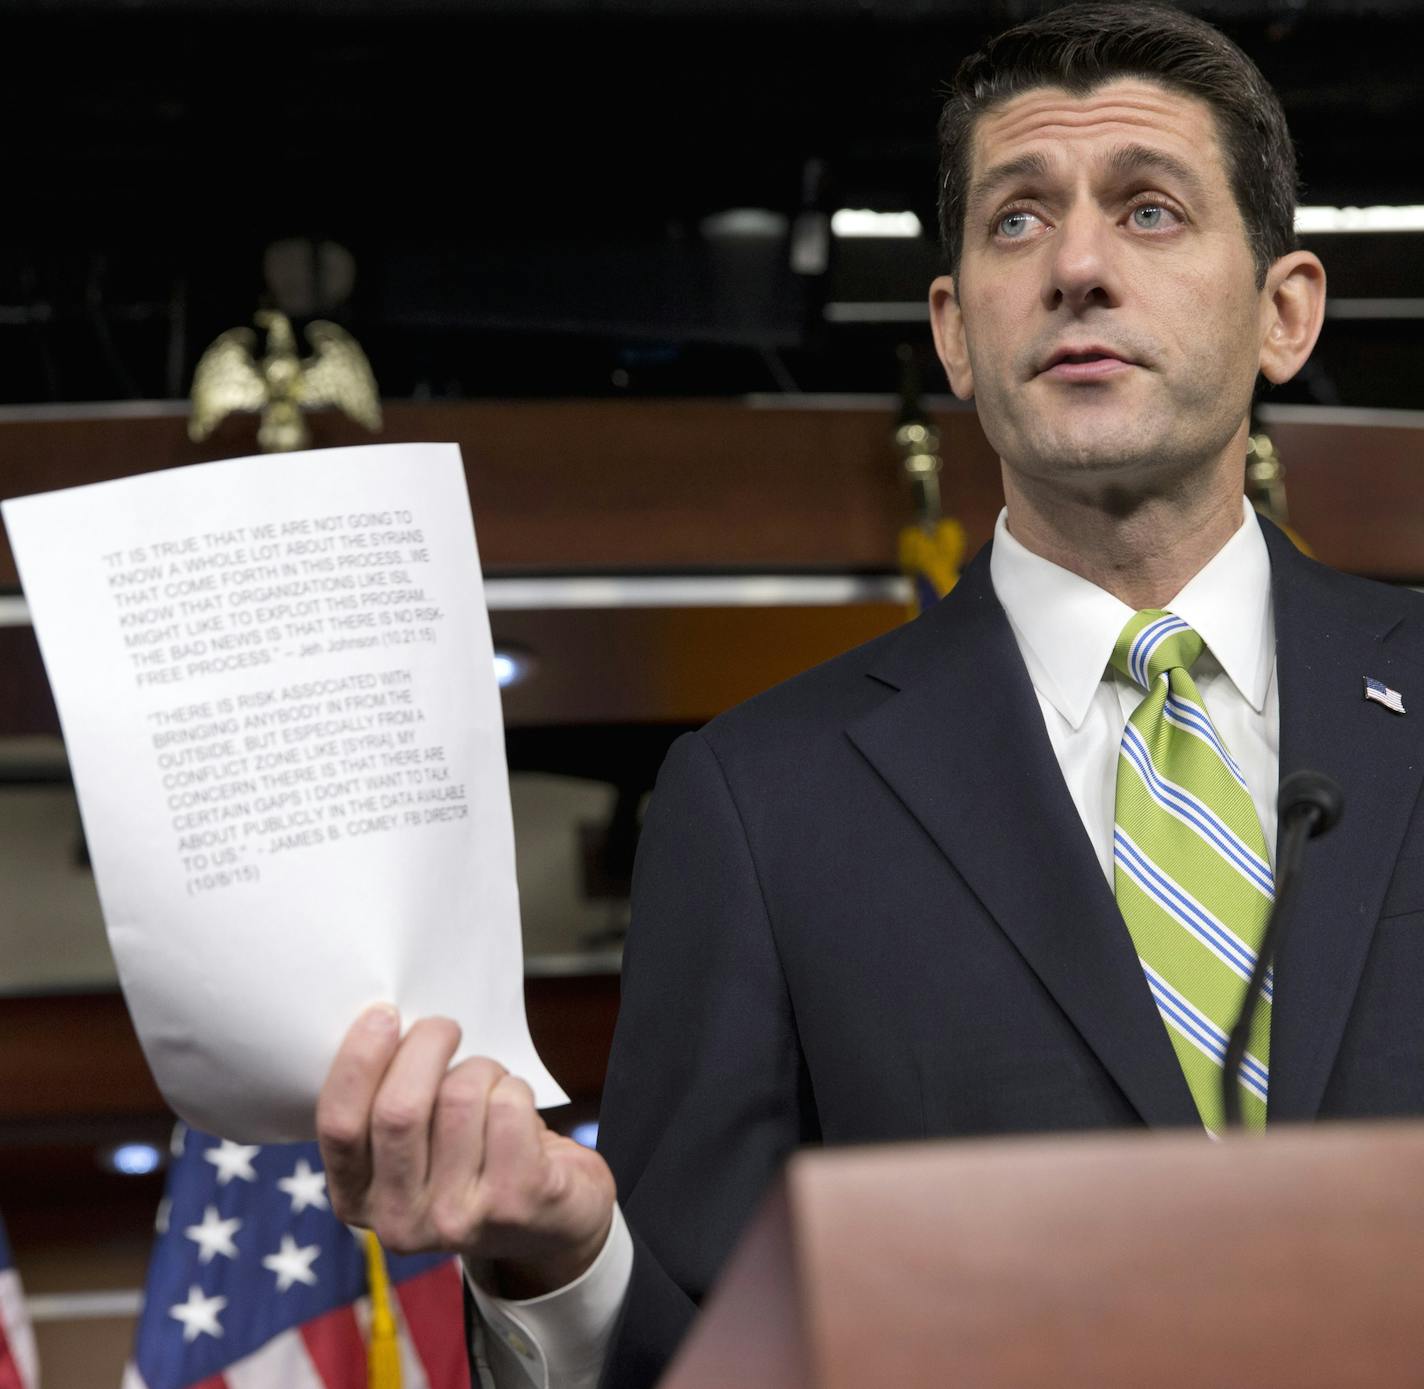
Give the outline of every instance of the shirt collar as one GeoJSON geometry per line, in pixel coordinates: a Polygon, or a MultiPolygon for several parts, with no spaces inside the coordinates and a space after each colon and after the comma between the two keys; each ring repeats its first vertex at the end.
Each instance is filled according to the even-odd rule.
{"type": "MultiPolygon", "coordinates": [[[[992,586],[1007,615],[1035,688],[1075,730],[1082,724],[1120,633],[1133,611],[1106,590],[1026,549],[1009,533],[1004,509],[996,524],[990,567],[992,586]]],[[[1256,712],[1263,709],[1275,657],[1269,555],[1251,506],[1243,499],[1243,519],[1240,528],[1166,606],[1194,628],[1226,675],[1256,712]]]]}

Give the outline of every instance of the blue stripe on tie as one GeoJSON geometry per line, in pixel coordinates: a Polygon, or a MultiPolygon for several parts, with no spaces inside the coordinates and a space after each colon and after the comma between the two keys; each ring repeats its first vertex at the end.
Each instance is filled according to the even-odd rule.
{"type": "MultiPolygon", "coordinates": [[[[1218,1055],[1214,1035],[1203,1032],[1196,1015],[1180,1007],[1178,1001],[1165,995],[1154,989],[1153,994],[1160,1013],[1166,1021],[1219,1065],[1224,1066],[1224,1045],[1218,1055]]],[[[1268,1101],[1268,1092],[1260,1077],[1260,1067],[1258,1062],[1251,1068],[1244,1060],[1239,1075],[1239,1083],[1264,1103],[1268,1101]]]]}
{"type": "Polygon", "coordinates": [[[1129,664],[1138,683],[1145,688],[1148,683],[1148,666],[1151,650],[1164,638],[1179,627],[1185,628],[1188,624],[1169,612],[1142,629],[1134,640],[1129,655],[1129,664]]]}
{"type": "Polygon", "coordinates": [[[1162,777],[1152,763],[1149,750],[1139,731],[1129,723],[1125,728],[1122,751],[1138,772],[1151,796],[1162,808],[1185,822],[1206,840],[1264,895],[1273,901],[1273,877],[1269,864],[1262,859],[1202,802],[1178,785],[1162,777]]]}
{"type": "Polygon", "coordinates": [[[1213,725],[1203,710],[1173,694],[1169,694],[1163,709],[1163,716],[1171,723],[1193,733],[1211,746],[1237,781],[1249,791],[1240,769],[1219,738],[1213,725]]]}
{"type": "Polygon", "coordinates": [[[1225,1044],[1219,1040],[1216,1029],[1203,1026],[1191,1010],[1181,1005],[1180,996],[1167,990],[1158,978],[1147,974],[1149,988],[1160,1011],[1205,1054],[1218,1065],[1224,1064],[1225,1044]]]}
{"type": "MultiPolygon", "coordinates": [[[[1229,1039],[1228,1034],[1217,1026],[1211,1019],[1193,1007],[1190,1002],[1144,962],[1142,966],[1154,995],[1166,1001],[1209,1042],[1219,1061],[1223,1063],[1229,1039]]],[[[1269,1077],[1267,1067],[1247,1051],[1243,1056],[1242,1075],[1255,1081],[1261,1088],[1260,1098],[1264,1099],[1269,1077]]]]}
{"type": "Polygon", "coordinates": [[[1255,962],[1255,955],[1246,944],[1214,919],[1136,846],[1120,828],[1114,834],[1114,858],[1142,889],[1240,976],[1248,981],[1255,962]]]}
{"type": "MultiPolygon", "coordinates": [[[[1219,1065],[1224,1065],[1228,1036],[1208,1018],[1197,1011],[1159,975],[1142,960],[1145,977],[1162,1016],[1200,1050],[1219,1065]]],[[[1249,1052],[1243,1058],[1240,1074],[1240,1084],[1263,1102],[1267,1101],[1269,1073],[1266,1067],[1249,1052]]]]}
{"type": "Polygon", "coordinates": [[[1149,682],[1148,675],[1151,654],[1161,642],[1178,630],[1188,630],[1188,623],[1169,612],[1141,630],[1134,640],[1129,652],[1129,667],[1138,684],[1146,688],[1149,682]]]}
{"type": "Polygon", "coordinates": [[[1134,679],[1145,688],[1148,683],[1148,667],[1146,658],[1158,635],[1169,633],[1175,623],[1182,622],[1171,614],[1165,614],[1141,630],[1134,639],[1130,647],[1128,661],[1130,671],[1134,679]]]}
{"type": "MultiPolygon", "coordinates": [[[[1197,903],[1143,853],[1119,827],[1114,832],[1114,859],[1139,887],[1242,979],[1249,982],[1256,960],[1255,952],[1197,903]]],[[[1262,994],[1269,1003],[1273,1001],[1269,978],[1262,994]]]]}

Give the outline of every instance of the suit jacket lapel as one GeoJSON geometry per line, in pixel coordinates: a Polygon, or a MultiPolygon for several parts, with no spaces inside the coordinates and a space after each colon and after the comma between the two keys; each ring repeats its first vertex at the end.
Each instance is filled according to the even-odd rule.
{"type": "Polygon", "coordinates": [[[1280,713],[1280,776],[1305,768],[1330,774],[1344,790],[1344,812],[1338,826],[1306,849],[1301,880],[1277,952],[1271,1047],[1270,1116],[1273,1121],[1314,1119],[1340,1044],[1385,893],[1421,779],[1420,732],[1414,721],[1423,711],[1400,716],[1364,699],[1363,678],[1370,675],[1402,691],[1406,702],[1424,697],[1424,665],[1403,640],[1409,606],[1406,595],[1341,577],[1303,557],[1274,526],[1262,525],[1271,551],[1280,713]]]}
{"type": "Polygon", "coordinates": [[[900,692],[848,729],[852,740],[927,831],[1024,957],[1147,1123],[1190,1126],[1200,1122],[1184,1078],[1154,1005],[1126,929],[1057,764],[1032,687],[1006,617],[992,591],[986,546],[952,593],[894,642],[871,676],[900,692]]]}

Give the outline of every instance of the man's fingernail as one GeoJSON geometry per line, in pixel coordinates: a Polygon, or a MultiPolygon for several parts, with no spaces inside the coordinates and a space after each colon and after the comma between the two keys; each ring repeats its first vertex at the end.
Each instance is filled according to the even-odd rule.
{"type": "Polygon", "coordinates": [[[365,1011],[360,1020],[363,1028],[373,1034],[386,1035],[397,1030],[399,1023],[399,1014],[395,1007],[388,1003],[377,1003],[365,1011]]]}

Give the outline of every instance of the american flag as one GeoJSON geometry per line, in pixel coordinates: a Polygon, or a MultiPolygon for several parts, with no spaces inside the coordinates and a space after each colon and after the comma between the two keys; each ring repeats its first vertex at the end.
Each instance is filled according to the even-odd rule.
{"type": "MultiPolygon", "coordinates": [[[[180,1126],[174,1135],[172,1164],[158,1218],[158,1236],[150,1263],[133,1359],[125,1374],[124,1389],[368,1389],[367,1334],[371,1311],[364,1240],[331,1214],[316,1144],[243,1145],[180,1126]]],[[[447,1255],[387,1257],[391,1307],[397,1323],[401,1389],[470,1389],[458,1263],[447,1255]]]]}
{"type": "Polygon", "coordinates": [[[37,1389],[39,1381],[37,1358],[33,1336],[18,1275],[13,1265],[13,1260],[4,1225],[0,1219],[0,1389],[37,1389]]]}
{"type": "Polygon", "coordinates": [[[1368,676],[1364,677],[1365,695],[1366,700],[1375,700],[1394,712],[1401,714],[1406,713],[1400,692],[1391,689],[1379,680],[1368,676]]]}

